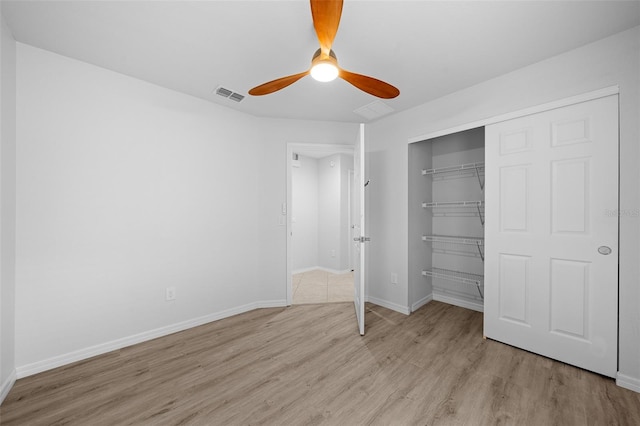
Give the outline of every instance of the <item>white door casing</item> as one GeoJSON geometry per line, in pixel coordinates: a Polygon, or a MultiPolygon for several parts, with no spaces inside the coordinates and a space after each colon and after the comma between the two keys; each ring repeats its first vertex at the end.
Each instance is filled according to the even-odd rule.
{"type": "Polygon", "coordinates": [[[618,255],[618,95],[613,95],[486,126],[485,152],[486,200],[485,247],[485,293],[484,332],[487,337],[611,377],[617,373],[618,255]]]}
{"type": "Polygon", "coordinates": [[[355,246],[354,293],[354,302],[359,332],[363,336],[365,332],[365,257],[366,238],[364,234],[365,230],[365,139],[364,133],[365,129],[364,124],[360,124],[359,130],[354,151],[354,200],[356,216],[354,234],[355,236],[352,242],[355,246]]]}

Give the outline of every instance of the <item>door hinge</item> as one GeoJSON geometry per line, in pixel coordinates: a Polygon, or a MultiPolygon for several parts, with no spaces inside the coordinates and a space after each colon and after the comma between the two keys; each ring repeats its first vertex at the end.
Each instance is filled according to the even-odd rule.
{"type": "Polygon", "coordinates": [[[371,240],[370,237],[366,237],[362,236],[360,237],[356,237],[355,236],[354,241],[362,243],[367,242],[369,242],[371,240]]]}

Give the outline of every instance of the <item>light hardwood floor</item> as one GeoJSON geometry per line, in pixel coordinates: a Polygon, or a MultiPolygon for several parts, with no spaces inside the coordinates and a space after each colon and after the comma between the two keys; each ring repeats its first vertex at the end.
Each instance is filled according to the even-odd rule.
{"type": "Polygon", "coordinates": [[[1,425],[46,425],[61,424],[84,425],[247,425],[251,424],[296,425],[358,425],[362,424],[393,425],[640,425],[640,394],[617,387],[612,380],[499,343],[482,339],[482,314],[433,301],[409,317],[374,305],[367,305],[367,335],[358,336],[352,303],[319,304],[256,310],[17,381],[0,410],[1,425]]]}

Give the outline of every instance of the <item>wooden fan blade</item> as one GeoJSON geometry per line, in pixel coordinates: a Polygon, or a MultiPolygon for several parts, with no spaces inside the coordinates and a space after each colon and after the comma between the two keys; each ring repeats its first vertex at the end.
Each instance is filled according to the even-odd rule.
{"type": "Polygon", "coordinates": [[[339,73],[339,77],[343,79],[361,90],[379,98],[388,99],[395,98],[401,93],[397,88],[387,83],[377,79],[363,75],[350,72],[340,68],[339,73]]]}
{"type": "Polygon", "coordinates": [[[329,55],[335,37],[337,32],[341,16],[343,4],[343,0],[310,0],[314,26],[320,45],[321,50],[324,55],[329,55]]]}
{"type": "Polygon", "coordinates": [[[307,71],[273,80],[253,88],[247,92],[251,95],[255,96],[259,96],[269,94],[275,92],[284,88],[294,83],[303,77],[309,74],[309,69],[307,71]]]}

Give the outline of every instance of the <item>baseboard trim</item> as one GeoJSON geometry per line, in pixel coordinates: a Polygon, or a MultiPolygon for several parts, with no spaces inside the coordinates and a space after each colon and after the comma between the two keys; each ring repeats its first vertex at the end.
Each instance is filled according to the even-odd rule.
{"type": "Polygon", "coordinates": [[[433,293],[432,293],[414,303],[411,307],[411,312],[414,312],[431,301],[433,300],[433,293]]]}
{"type": "Polygon", "coordinates": [[[130,336],[97,345],[22,366],[17,367],[15,371],[15,376],[19,379],[86,359],[130,346],[150,340],[168,335],[232,316],[236,315],[260,308],[283,307],[287,306],[286,300],[271,300],[269,301],[259,301],[192,319],[151,330],[130,336]]]}
{"type": "Polygon", "coordinates": [[[347,273],[351,271],[350,269],[341,270],[337,270],[329,268],[321,267],[320,267],[315,268],[326,272],[327,272],[339,275],[347,273]]]}
{"type": "Polygon", "coordinates": [[[622,374],[619,371],[616,376],[616,385],[623,388],[640,393],[640,379],[622,374]]]}
{"type": "Polygon", "coordinates": [[[349,269],[341,270],[337,270],[329,268],[319,266],[315,266],[315,267],[304,268],[295,270],[292,271],[292,275],[308,272],[316,270],[320,270],[326,272],[339,275],[347,273],[352,271],[349,269]]]}
{"type": "Polygon", "coordinates": [[[433,301],[439,301],[453,305],[469,309],[480,312],[483,312],[484,308],[482,304],[475,302],[464,300],[446,295],[440,294],[434,291],[433,296],[433,301]]]}
{"type": "Polygon", "coordinates": [[[2,383],[0,390],[0,404],[3,404],[2,403],[8,394],[15,383],[17,379],[17,374],[15,368],[9,375],[6,380],[2,383]]]}
{"type": "Polygon", "coordinates": [[[287,300],[284,299],[280,300],[260,301],[255,303],[255,308],[257,309],[268,308],[276,308],[285,307],[289,306],[286,301],[287,300]]]}
{"type": "Polygon", "coordinates": [[[315,267],[315,266],[313,267],[304,268],[293,270],[291,271],[292,275],[308,272],[319,269],[319,267],[315,267]]]}
{"type": "Polygon", "coordinates": [[[380,306],[387,308],[406,315],[410,314],[409,308],[406,306],[404,306],[390,302],[380,299],[373,297],[369,296],[365,299],[367,301],[380,306]]]}

